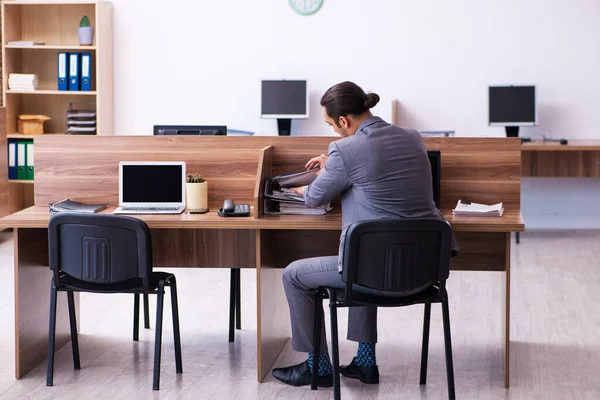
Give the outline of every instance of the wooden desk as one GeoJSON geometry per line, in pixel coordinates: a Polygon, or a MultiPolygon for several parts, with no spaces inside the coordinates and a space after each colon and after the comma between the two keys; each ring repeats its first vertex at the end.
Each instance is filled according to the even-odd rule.
{"type": "MultiPolygon", "coordinates": [[[[102,212],[111,212],[117,202],[117,167],[120,160],[185,160],[189,173],[201,173],[209,183],[209,205],[213,211],[205,215],[160,215],[136,216],[147,222],[152,231],[155,268],[181,267],[204,268],[255,268],[257,275],[257,380],[263,380],[289,339],[290,335],[289,313],[281,282],[282,269],[295,259],[337,254],[341,227],[341,213],[339,206],[326,216],[282,216],[262,215],[262,184],[269,175],[300,170],[310,157],[325,152],[332,137],[289,138],[279,137],[244,138],[219,137],[72,137],[40,138],[35,147],[36,169],[35,206],[1,219],[0,228],[14,228],[15,256],[15,372],[18,379],[47,358],[48,293],[51,276],[48,266],[47,225],[49,218],[47,202],[67,197],[87,201],[106,201],[113,206],[102,212]],[[214,211],[226,196],[253,204],[252,215],[246,218],[219,218],[214,211]]],[[[434,138],[426,141],[428,148],[442,150],[442,207],[455,232],[462,251],[453,264],[454,270],[504,271],[502,308],[505,366],[505,385],[509,385],[510,315],[510,232],[523,230],[523,220],[520,214],[520,145],[517,139],[477,139],[434,138]],[[459,198],[475,201],[505,201],[506,213],[502,218],[456,218],[451,215],[451,208],[459,198]]],[[[67,307],[60,307],[57,319],[57,348],[69,342],[67,307]]]]}
{"type": "Polygon", "coordinates": [[[567,145],[562,145],[557,142],[531,142],[522,144],[522,176],[529,177],[600,177],[600,140],[569,140],[567,145]]]}

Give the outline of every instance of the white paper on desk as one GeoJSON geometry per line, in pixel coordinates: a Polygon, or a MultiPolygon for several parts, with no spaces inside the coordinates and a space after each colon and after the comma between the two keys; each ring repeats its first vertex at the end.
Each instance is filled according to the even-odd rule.
{"type": "Polygon", "coordinates": [[[459,200],[456,206],[453,210],[453,215],[458,216],[502,216],[504,211],[503,207],[503,203],[499,203],[491,205],[488,205],[476,203],[470,203],[466,204],[459,200]]]}

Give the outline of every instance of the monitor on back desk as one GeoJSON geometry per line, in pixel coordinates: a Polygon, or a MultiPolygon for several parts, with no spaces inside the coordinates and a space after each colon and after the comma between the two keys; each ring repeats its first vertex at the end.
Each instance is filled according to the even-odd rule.
{"type": "Polygon", "coordinates": [[[212,126],[204,125],[206,126],[196,125],[154,125],[153,130],[153,135],[227,135],[227,126],[211,125],[212,126]]]}
{"type": "Polygon", "coordinates": [[[185,210],[186,200],[185,188],[186,170],[186,162],[119,162],[119,206],[113,213],[118,214],[179,214],[185,210]]]}
{"type": "Polygon", "coordinates": [[[431,166],[432,178],[433,194],[435,205],[439,210],[440,204],[440,181],[441,159],[441,152],[438,150],[429,150],[428,155],[431,166]]]}

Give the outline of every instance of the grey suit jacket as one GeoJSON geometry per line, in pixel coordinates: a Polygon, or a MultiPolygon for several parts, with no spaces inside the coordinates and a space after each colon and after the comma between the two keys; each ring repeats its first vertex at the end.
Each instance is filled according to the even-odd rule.
{"type": "MultiPolygon", "coordinates": [[[[415,218],[434,218],[446,221],[442,214],[435,206],[433,196],[431,167],[421,134],[415,130],[400,128],[387,123],[378,117],[373,117],[362,123],[354,135],[332,142],[329,147],[327,163],[319,175],[305,190],[304,199],[307,206],[316,207],[328,203],[341,193],[342,205],[342,231],[340,242],[338,267],[341,272],[342,265],[342,251],[346,232],[349,226],[356,221],[394,217],[415,218]]],[[[454,251],[458,249],[453,238],[454,251]]]]}

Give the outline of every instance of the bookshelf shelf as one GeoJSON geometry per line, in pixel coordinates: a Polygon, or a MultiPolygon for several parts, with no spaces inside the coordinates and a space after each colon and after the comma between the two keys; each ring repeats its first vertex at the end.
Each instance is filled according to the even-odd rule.
{"type": "Polygon", "coordinates": [[[30,95],[62,95],[66,96],[73,95],[90,96],[94,96],[97,94],[96,91],[69,91],[47,90],[37,90],[33,91],[17,90],[7,90],[6,92],[7,94],[30,95]]]}
{"type": "Polygon", "coordinates": [[[79,51],[83,52],[88,51],[95,51],[97,46],[91,46],[69,45],[38,45],[28,46],[10,45],[6,44],[5,47],[7,49],[32,50],[54,50],[75,51],[79,51]]]}
{"type": "Polygon", "coordinates": [[[33,139],[37,138],[41,136],[62,135],[64,135],[64,133],[45,133],[42,135],[28,135],[17,133],[11,133],[7,135],[8,140],[9,139],[24,139],[22,140],[29,139],[33,139]]]}
{"type": "Polygon", "coordinates": [[[8,182],[10,184],[33,184],[34,182],[34,180],[19,180],[9,179],[8,182]]]}

